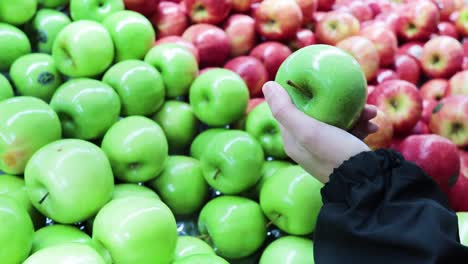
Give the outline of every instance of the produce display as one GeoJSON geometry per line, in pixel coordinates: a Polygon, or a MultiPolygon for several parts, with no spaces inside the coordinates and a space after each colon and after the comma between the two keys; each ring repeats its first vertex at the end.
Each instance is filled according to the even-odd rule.
{"type": "Polygon", "coordinates": [[[392,148],[422,168],[448,196],[450,204],[459,217],[461,243],[468,245],[468,3],[463,0],[92,0],[0,0],[0,263],[5,264],[137,263],[142,264],[313,264],[313,234],[322,203],[320,191],[324,185],[288,157],[278,124],[263,97],[262,88],[267,81],[276,81],[284,87],[297,107],[311,117],[346,130],[352,129],[366,103],[378,107],[377,116],[372,120],[380,129],[363,140],[373,149],[392,148]]]}

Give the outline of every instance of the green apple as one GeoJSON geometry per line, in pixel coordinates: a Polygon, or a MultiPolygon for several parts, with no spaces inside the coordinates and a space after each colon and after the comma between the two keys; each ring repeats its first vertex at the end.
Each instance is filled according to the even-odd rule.
{"type": "Polygon", "coordinates": [[[304,235],[312,233],[314,231],[317,218],[322,206],[322,200],[320,190],[324,185],[305,171],[299,166],[290,166],[277,171],[264,183],[260,193],[260,204],[265,214],[273,224],[282,230],[293,235],[304,235]]]}
{"type": "Polygon", "coordinates": [[[156,178],[161,172],[168,157],[168,147],[167,140],[160,126],[155,122],[148,118],[140,116],[131,116],[123,119],[112,126],[105,135],[102,142],[102,149],[106,154],[110,161],[115,177],[123,181],[136,183],[143,182],[156,178]]]}
{"type": "Polygon", "coordinates": [[[117,184],[114,186],[114,190],[113,194],[112,199],[119,199],[128,197],[132,197],[134,196],[151,198],[160,199],[159,197],[154,191],[147,187],[141,185],[128,183],[126,184],[117,184]]]}
{"type": "Polygon", "coordinates": [[[62,78],[55,65],[55,62],[51,55],[37,53],[35,54],[31,54],[25,55],[17,59],[12,65],[10,69],[10,76],[19,95],[30,96],[36,97],[48,102],[51,98],[55,91],[62,83],[62,78]]]}
{"type": "Polygon", "coordinates": [[[61,132],[60,121],[53,109],[43,101],[37,98],[21,96],[8,99],[0,102],[0,170],[10,174],[22,174],[29,159],[36,151],[45,145],[61,138],[61,132]]]}
{"type": "Polygon", "coordinates": [[[233,196],[220,196],[210,201],[204,206],[199,215],[198,224],[199,230],[201,234],[207,236],[207,238],[212,244],[217,254],[221,256],[233,259],[237,259],[248,256],[257,251],[266,239],[266,220],[259,204],[246,198],[233,196]]]}
{"type": "Polygon", "coordinates": [[[215,135],[206,147],[206,149],[201,156],[200,160],[202,164],[203,175],[210,186],[224,194],[237,194],[253,186],[261,178],[261,171],[264,161],[264,156],[263,151],[260,145],[254,138],[244,131],[236,130],[230,130],[215,135]]]}
{"type": "Polygon", "coordinates": [[[208,195],[208,185],[205,181],[202,171],[200,162],[194,158],[183,156],[170,156],[165,165],[163,172],[153,181],[149,183],[157,192],[166,205],[170,208],[173,213],[177,215],[187,215],[197,212],[204,204],[208,195]]]}
{"type": "Polygon", "coordinates": [[[230,124],[242,118],[247,108],[249,98],[249,94],[247,86],[240,76],[229,70],[216,68],[205,72],[198,76],[193,83],[190,90],[189,100],[195,114],[201,121],[210,126],[222,126],[230,124]]]}
{"type": "Polygon", "coordinates": [[[0,221],[1,225],[0,234],[0,260],[6,264],[11,264],[22,263],[24,259],[26,259],[31,249],[34,231],[32,221],[24,207],[17,202],[10,198],[5,196],[0,196],[0,221]]]}
{"type": "Polygon", "coordinates": [[[103,81],[115,89],[120,98],[122,106],[121,113],[123,116],[138,115],[148,115],[153,114],[163,105],[165,97],[165,90],[163,81],[159,72],[150,65],[142,61],[134,60],[128,60],[115,64],[104,74],[103,81]]]}
{"type": "Polygon", "coordinates": [[[0,21],[11,24],[16,25],[21,25],[27,22],[33,17],[36,12],[37,8],[37,0],[13,0],[15,1],[7,0],[0,0],[0,21]]]}
{"type": "Polygon", "coordinates": [[[29,199],[26,188],[25,183],[23,179],[19,177],[11,175],[0,175],[0,196],[7,196],[11,198],[23,206],[28,212],[36,228],[40,227],[44,222],[44,218],[34,207],[29,199]]]}
{"type": "Polygon", "coordinates": [[[157,199],[142,197],[128,197],[126,198],[113,200],[103,207],[99,212],[95,218],[92,237],[97,242],[109,251],[114,263],[162,264],[166,264],[171,263],[175,255],[175,251],[177,240],[177,228],[175,219],[170,210],[164,203],[157,199]]]}
{"type": "MultiPolygon", "coordinates": [[[[0,36],[2,36],[0,39],[0,71],[8,70],[12,63],[18,58],[22,56],[31,52],[31,45],[25,33],[19,29],[11,25],[3,23],[0,23],[0,36]]],[[[4,1],[0,3],[5,3],[5,5],[9,5],[11,3],[8,1],[4,1]]],[[[0,8],[1,11],[1,5],[0,8]]]]}
{"type": "Polygon", "coordinates": [[[295,52],[282,63],[277,73],[275,80],[286,89],[294,104],[302,111],[308,115],[318,120],[340,128],[348,130],[353,126],[360,116],[366,102],[367,88],[366,78],[359,64],[352,55],[336,47],[321,44],[308,46],[295,52]]]}
{"type": "Polygon", "coordinates": [[[70,0],[70,12],[71,16],[74,21],[81,20],[91,20],[99,22],[103,21],[107,17],[112,14],[119,11],[124,10],[124,4],[123,0],[70,0]]]}
{"type": "Polygon", "coordinates": [[[261,176],[261,177],[255,185],[252,191],[253,191],[253,195],[256,200],[260,197],[260,193],[263,186],[265,182],[273,176],[278,170],[292,166],[294,165],[290,162],[278,160],[271,160],[269,161],[265,161],[262,167],[261,176]]]}
{"type": "Polygon", "coordinates": [[[171,98],[188,94],[191,85],[198,73],[198,64],[196,59],[190,51],[179,45],[171,43],[167,43],[155,46],[149,51],[145,57],[145,61],[152,65],[161,72],[166,88],[166,95],[171,98]]]}
{"type": "Polygon", "coordinates": [[[176,261],[180,259],[184,258],[188,256],[202,254],[211,254],[215,255],[214,249],[204,241],[198,238],[191,236],[179,236],[177,242],[175,259],[176,261]]]}
{"type": "Polygon", "coordinates": [[[0,102],[6,99],[8,99],[14,96],[13,88],[12,87],[8,80],[1,74],[0,75],[0,102]]]}
{"type": "Polygon", "coordinates": [[[191,144],[197,133],[199,122],[194,114],[190,105],[184,102],[176,101],[166,101],[159,111],[152,118],[161,126],[165,133],[167,138],[170,150],[180,150],[185,148],[191,144]]]}
{"type": "Polygon", "coordinates": [[[274,118],[268,105],[265,101],[257,106],[249,113],[247,117],[245,126],[245,130],[259,141],[266,155],[278,159],[284,159],[288,157],[285,152],[284,145],[278,121],[274,118]]]}
{"type": "Polygon", "coordinates": [[[49,8],[54,8],[66,5],[67,3],[68,5],[69,0],[38,0],[38,2],[41,6],[49,8]]]}
{"type": "Polygon", "coordinates": [[[70,242],[72,243],[65,243],[45,248],[31,255],[23,264],[85,264],[106,264],[105,260],[101,257],[97,251],[90,246],[83,244],[70,242]]]}
{"type": "Polygon", "coordinates": [[[102,23],[110,33],[115,45],[115,60],[120,61],[132,59],[143,59],[144,57],[154,44],[155,38],[155,31],[150,21],[145,16],[133,11],[126,10],[117,12],[107,17],[102,23]]]}
{"type": "Polygon", "coordinates": [[[71,77],[92,77],[98,75],[106,70],[112,64],[114,57],[114,45],[111,36],[105,27],[98,23],[84,20],[71,23],[62,29],[58,34],[52,48],[52,55],[60,72],[71,77]]]}
{"type": "Polygon", "coordinates": [[[104,135],[111,126],[118,121],[121,107],[119,96],[114,89],[105,83],[96,80],[84,78],[80,78],[70,80],[59,87],[53,96],[50,103],[51,107],[55,110],[59,117],[62,125],[64,136],[88,140],[98,138],[104,135]]]}
{"type": "Polygon", "coordinates": [[[285,236],[287,237],[282,237],[272,242],[264,251],[260,259],[259,264],[284,263],[293,264],[314,264],[314,257],[313,244],[312,240],[300,237],[290,236],[285,236]]]}
{"type": "Polygon", "coordinates": [[[73,226],[55,224],[53,225],[47,226],[40,229],[35,232],[33,237],[31,253],[32,254],[42,249],[62,244],[69,243],[79,243],[87,245],[91,247],[101,254],[106,263],[111,263],[110,255],[108,255],[108,252],[93,240],[92,240],[90,236],[85,233],[77,228],[73,226]]]}
{"type": "Polygon", "coordinates": [[[33,204],[41,213],[57,222],[67,224],[83,221],[92,216],[111,199],[114,186],[114,180],[110,164],[104,152],[97,146],[89,142],[76,139],[63,139],[49,144],[35,153],[28,163],[24,176],[29,198],[33,204]]]}
{"type": "Polygon", "coordinates": [[[459,229],[460,243],[466,246],[468,246],[468,212],[457,212],[458,223],[459,229]]]}
{"type": "Polygon", "coordinates": [[[204,151],[209,143],[213,139],[215,135],[219,134],[221,132],[227,131],[227,129],[221,128],[212,128],[204,131],[195,137],[191,144],[190,153],[191,156],[197,159],[200,159],[204,151]]]}
{"type": "Polygon", "coordinates": [[[71,23],[71,21],[69,17],[63,13],[57,10],[49,9],[40,9],[32,21],[32,29],[33,33],[36,37],[34,45],[36,45],[38,52],[51,54],[54,41],[61,30],[71,23]]]}
{"type": "Polygon", "coordinates": [[[172,263],[173,264],[229,264],[229,262],[228,262],[222,258],[213,254],[200,254],[196,255],[192,255],[179,259],[172,263]]]}

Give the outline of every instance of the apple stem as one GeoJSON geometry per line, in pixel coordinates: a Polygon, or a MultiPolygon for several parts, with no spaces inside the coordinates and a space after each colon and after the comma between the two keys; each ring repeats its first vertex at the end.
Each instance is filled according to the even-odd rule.
{"type": "Polygon", "coordinates": [[[219,169],[218,169],[213,177],[213,178],[215,181],[221,172],[219,169]]]}
{"type": "Polygon", "coordinates": [[[299,92],[311,98],[313,97],[311,93],[305,89],[300,86],[296,83],[291,80],[287,80],[286,84],[287,83],[290,86],[294,88],[299,92]]]}
{"type": "Polygon", "coordinates": [[[277,214],[274,218],[275,219],[271,219],[266,225],[266,228],[272,227],[270,226],[273,225],[275,221],[277,221],[281,216],[281,214],[277,214]]]}
{"type": "Polygon", "coordinates": [[[208,239],[209,237],[209,235],[207,234],[203,234],[196,237],[202,240],[208,239]]]}
{"type": "Polygon", "coordinates": [[[47,192],[39,201],[38,203],[41,204],[43,203],[45,199],[49,196],[49,192],[47,192]]]}

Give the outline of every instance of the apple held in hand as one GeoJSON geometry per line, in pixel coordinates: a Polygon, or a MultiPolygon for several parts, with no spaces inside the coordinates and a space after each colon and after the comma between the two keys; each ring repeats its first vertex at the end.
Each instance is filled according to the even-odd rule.
{"type": "Polygon", "coordinates": [[[248,88],[251,97],[256,97],[262,95],[262,88],[264,84],[268,81],[268,73],[265,67],[260,60],[252,56],[241,56],[233,59],[227,62],[224,68],[232,71],[238,74],[245,82],[248,88]]]}
{"type": "Polygon", "coordinates": [[[111,36],[104,26],[95,22],[85,20],[71,23],[61,30],[53,44],[52,55],[60,72],[71,77],[88,77],[95,76],[103,72],[112,62],[114,58],[114,45],[111,36]]]}
{"type": "Polygon", "coordinates": [[[285,236],[287,237],[282,237],[272,242],[264,251],[258,264],[282,263],[297,264],[314,264],[313,241],[305,238],[293,236],[285,236]]]}
{"type": "Polygon", "coordinates": [[[463,62],[463,48],[459,41],[451,37],[445,36],[440,36],[432,39],[424,45],[421,61],[422,67],[427,76],[435,78],[442,78],[449,77],[461,69],[463,62]]]}
{"type": "Polygon", "coordinates": [[[0,71],[4,71],[9,69],[12,63],[18,58],[31,52],[31,45],[28,38],[25,33],[16,27],[5,23],[0,23],[0,35],[2,36],[0,39],[0,50],[2,51],[0,54],[0,71]]]}
{"type": "Polygon", "coordinates": [[[448,94],[451,95],[463,95],[468,96],[468,70],[464,70],[464,71],[459,72],[452,76],[449,81],[449,89],[448,94]]]}
{"type": "Polygon", "coordinates": [[[64,243],[54,246],[45,248],[31,255],[23,264],[42,264],[46,263],[63,264],[79,264],[83,263],[90,264],[104,264],[106,263],[102,257],[98,253],[98,252],[91,247],[80,243],[64,243]]]}
{"type": "Polygon", "coordinates": [[[204,123],[211,126],[222,126],[230,124],[240,119],[246,110],[249,97],[248,89],[245,83],[241,77],[235,73],[229,70],[218,68],[206,72],[198,76],[192,84],[190,89],[189,100],[193,110],[198,119],[204,123]]]}
{"type": "Polygon", "coordinates": [[[115,177],[123,181],[136,183],[143,182],[156,178],[163,169],[168,156],[168,149],[167,140],[160,126],[152,120],[148,118],[140,116],[132,116],[123,119],[114,124],[105,134],[102,143],[102,149],[106,154],[110,161],[115,177]]]}
{"type": "Polygon", "coordinates": [[[123,1],[125,5],[125,9],[131,10],[142,14],[147,17],[149,17],[153,15],[156,11],[158,6],[159,0],[123,0],[123,1]]]}
{"type": "Polygon", "coordinates": [[[105,204],[111,199],[114,186],[114,180],[110,164],[104,152],[95,145],[86,141],[74,139],[57,140],[36,152],[28,163],[25,172],[25,181],[29,197],[34,206],[43,214],[57,222],[68,224],[83,221],[95,214],[105,204]]]}
{"type": "Polygon", "coordinates": [[[121,104],[121,112],[122,116],[141,115],[145,116],[153,114],[163,105],[165,97],[165,89],[163,80],[161,74],[153,67],[147,63],[136,60],[127,60],[116,64],[109,69],[105,74],[102,81],[115,89],[120,98],[121,104]]]}
{"type": "Polygon", "coordinates": [[[207,240],[216,248],[216,253],[221,256],[233,259],[237,259],[248,256],[260,248],[266,238],[266,220],[261,209],[259,204],[246,198],[231,196],[222,196],[214,199],[207,203],[203,208],[200,213],[198,221],[198,227],[201,234],[207,236],[207,240]]]}
{"type": "Polygon", "coordinates": [[[185,12],[182,8],[180,4],[172,2],[166,1],[161,1],[158,5],[158,7],[155,14],[151,17],[151,21],[154,27],[157,31],[158,38],[161,38],[169,36],[180,36],[185,30],[188,26],[189,22],[185,12]]]}
{"type": "Polygon", "coordinates": [[[203,254],[208,254],[215,255],[215,251],[212,247],[202,240],[198,238],[190,236],[179,236],[177,242],[175,258],[175,261],[185,258],[189,256],[203,254]]]}
{"type": "Polygon", "coordinates": [[[410,131],[416,124],[421,117],[422,111],[422,99],[416,86],[406,81],[396,80],[389,80],[391,81],[386,81],[378,85],[374,91],[369,96],[368,103],[376,106],[387,115],[387,117],[391,120],[395,134],[404,134],[410,131]]]}
{"type": "Polygon", "coordinates": [[[437,135],[414,135],[406,138],[400,145],[400,151],[406,160],[413,162],[419,166],[431,177],[438,183],[442,190],[447,191],[455,182],[459,174],[460,168],[460,157],[456,145],[447,139],[437,135]]]}
{"type": "Polygon", "coordinates": [[[459,147],[464,147],[468,146],[468,96],[452,96],[443,99],[439,103],[433,110],[429,125],[430,130],[434,133],[449,139],[459,147]]]}
{"type": "Polygon", "coordinates": [[[274,175],[265,182],[260,193],[260,204],[263,211],[270,221],[283,231],[293,235],[304,235],[312,233],[314,231],[317,218],[322,205],[322,201],[320,191],[324,185],[297,165],[277,170],[274,175]]]}
{"type": "Polygon", "coordinates": [[[51,107],[55,110],[61,121],[64,136],[83,139],[93,139],[101,137],[118,119],[121,107],[118,94],[107,84],[96,80],[83,78],[78,78],[69,81],[60,86],[53,96],[50,103],[51,107]]]}
{"type": "Polygon", "coordinates": [[[229,14],[231,10],[232,6],[232,0],[183,0],[186,7],[187,12],[191,19],[194,24],[199,23],[217,24],[223,21],[229,14]]]}
{"type": "Polygon", "coordinates": [[[188,94],[191,85],[198,73],[198,65],[196,59],[190,51],[176,44],[162,44],[155,46],[149,51],[145,57],[145,61],[157,69],[161,73],[164,83],[166,91],[166,96],[172,98],[188,94]]]}
{"type": "Polygon", "coordinates": [[[2,196],[0,199],[0,221],[2,224],[2,231],[0,237],[0,258],[3,263],[22,263],[27,257],[31,249],[34,231],[32,222],[25,208],[19,203],[8,197],[2,196]]]}
{"type": "Polygon", "coordinates": [[[423,100],[435,100],[439,101],[447,95],[449,88],[449,82],[445,79],[431,79],[422,85],[420,89],[420,93],[423,100]]]}
{"type": "Polygon", "coordinates": [[[259,141],[263,149],[266,156],[270,156],[277,159],[283,159],[287,158],[286,152],[285,152],[283,140],[278,122],[273,116],[269,107],[267,103],[263,102],[254,108],[248,115],[246,121],[245,128],[246,132],[247,132],[259,141]]]}
{"type": "Polygon", "coordinates": [[[104,27],[106,27],[112,38],[115,46],[115,59],[117,62],[131,59],[143,59],[144,57],[151,48],[155,40],[155,33],[152,24],[147,18],[140,14],[132,11],[120,11],[106,17],[102,23],[104,27]]]}
{"type": "Polygon", "coordinates": [[[41,54],[31,54],[25,55],[17,59],[12,65],[10,69],[10,76],[14,84],[19,95],[36,97],[48,102],[56,90],[62,83],[62,78],[55,65],[55,62],[51,56],[46,54],[41,54]]]}
{"type": "Polygon", "coordinates": [[[1,74],[0,75],[0,102],[4,100],[8,99],[14,96],[13,88],[12,87],[9,81],[1,74]]]}
{"type": "Polygon", "coordinates": [[[342,40],[348,37],[353,36],[358,34],[360,30],[360,25],[359,21],[353,15],[346,12],[339,11],[335,11],[326,14],[318,23],[316,26],[316,31],[315,31],[318,42],[331,45],[335,45],[342,40]]]}
{"type": "Polygon", "coordinates": [[[297,51],[283,62],[276,76],[276,81],[284,87],[292,99],[293,103],[302,111],[308,115],[321,121],[347,130],[351,128],[359,117],[364,107],[367,94],[367,86],[365,77],[358,62],[349,54],[337,48],[326,45],[313,45],[297,51]]]}
{"type": "Polygon", "coordinates": [[[170,263],[174,258],[177,239],[177,228],[175,219],[168,207],[158,199],[141,197],[130,197],[126,198],[113,200],[107,204],[100,210],[95,219],[94,223],[92,236],[95,241],[107,249],[112,258],[113,263],[165,264],[170,263]]]}
{"type": "Polygon", "coordinates": [[[462,245],[468,246],[468,212],[457,212],[458,224],[459,228],[460,242],[462,245]]]}
{"type": "Polygon", "coordinates": [[[37,0],[17,0],[13,1],[0,1],[0,21],[11,24],[16,25],[20,25],[24,24],[32,18],[35,14],[37,10],[37,0]]]}
{"type": "Polygon", "coordinates": [[[38,52],[51,54],[52,50],[53,44],[57,36],[62,29],[72,22],[69,17],[63,13],[57,10],[47,9],[42,9],[37,12],[36,16],[32,19],[32,27],[33,33],[36,37],[36,42],[32,44],[35,45],[38,51],[38,52]]]}
{"type": "Polygon", "coordinates": [[[60,121],[56,114],[51,107],[41,100],[31,97],[15,97],[0,102],[0,170],[6,173],[15,174],[22,174],[29,159],[37,150],[49,143],[57,140],[61,138],[61,132],[60,121]]]}
{"type": "Polygon", "coordinates": [[[229,39],[231,48],[231,55],[234,57],[246,54],[253,48],[256,42],[255,20],[251,17],[247,15],[241,14],[234,14],[228,18],[224,26],[224,30],[226,34],[229,39]]]}
{"type": "Polygon", "coordinates": [[[367,81],[370,81],[374,79],[376,75],[379,68],[379,54],[376,48],[372,42],[365,37],[357,36],[352,36],[354,37],[349,37],[337,43],[336,47],[337,47],[347,52],[351,55],[357,60],[360,65],[362,70],[366,77],[367,81]]]}
{"type": "Polygon", "coordinates": [[[100,22],[104,20],[108,16],[114,13],[119,11],[124,10],[124,5],[123,0],[70,0],[70,13],[71,17],[74,21],[83,20],[90,20],[100,22]]]}
{"type": "Polygon", "coordinates": [[[379,130],[376,132],[368,135],[364,140],[364,141],[372,150],[376,150],[382,148],[386,148],[390,146],[392,142],[393,134],[393,124],[384,112],[380,110],[377,111],[377,116],[370,121],[378,126],[379,130]]]}
{"type": "Polygon", "coordinates": [[[292,38],[302,25],[303,17],[301,9],[295,0],[266,0],[261,2],[261,3],[254,15],[257,33],[268,40],[286,40],[292,38]]]}
{"type": "Polygon", "coordinates": [[[268,72],[269,76],[269,80],[274,80],[280,66],[284,61],[288,57],[292,54],[292,52],[289,47],[281,43],[277,42],[273,42],[269,41],[271,42],[266,42],[262,43],[257,46],[250,52],[250,56],[255,57],[261,61],[264,65],[268,72]]]}

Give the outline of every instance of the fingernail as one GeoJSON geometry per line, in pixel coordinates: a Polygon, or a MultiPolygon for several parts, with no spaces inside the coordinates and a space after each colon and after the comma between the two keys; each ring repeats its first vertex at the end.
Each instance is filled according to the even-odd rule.
{"type": "Polygon", "coordinates": [[[266,83],[265,83],[262,90],[266,100],[267,100],[271,99],[274,95],[274,85],[271,81],[266,83]]]}

